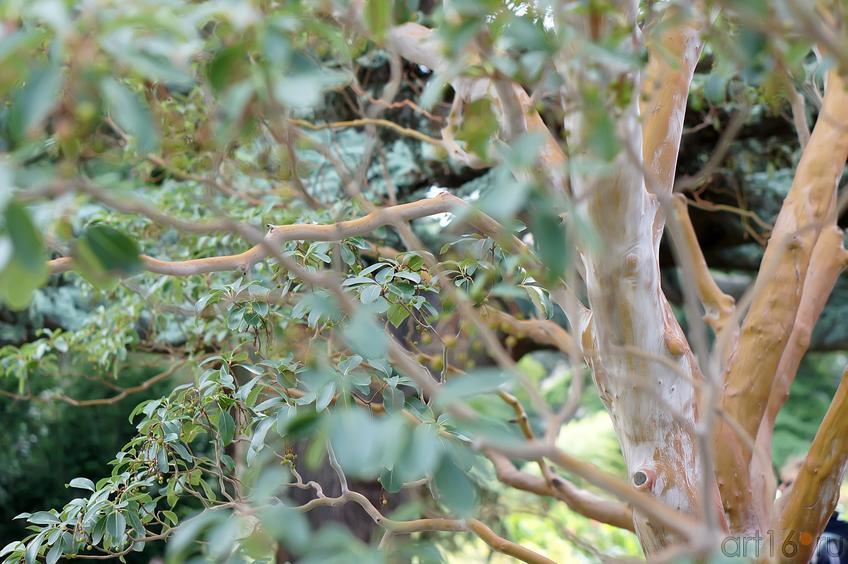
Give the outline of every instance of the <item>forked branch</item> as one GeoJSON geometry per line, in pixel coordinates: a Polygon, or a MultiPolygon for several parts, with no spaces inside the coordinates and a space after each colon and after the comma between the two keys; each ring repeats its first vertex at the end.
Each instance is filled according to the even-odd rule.
{"type": "MultiPolygon", "coordinates": [[[[838,70],[828,72],[827,88],[822,109],[808,144],[804,150],[790,191],[784,202],[769,243],[754,288],[751,308],[743,324],[737,348],[726,371],[722,408],[750,436],[755,436],[766,410],[780,359],[792,332],[812,251],[835,197],[836,186],[848,156],[848,92],[838,70]]],[[[726,512],[734,531],[762,527],[751,512],[752,492],[746,474],[753,453],[738,440],[737,433],[722,420],[717,431],[716,444],[717,471],[726,512]]]]}

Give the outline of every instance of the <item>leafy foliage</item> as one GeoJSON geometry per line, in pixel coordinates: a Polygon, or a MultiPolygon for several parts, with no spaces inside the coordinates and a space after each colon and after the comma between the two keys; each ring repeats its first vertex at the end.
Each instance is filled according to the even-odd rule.
{"type": "MultiPolygon", "coordinates": [[[[550,291],[575,267],[575,244],[593,245],[595,235],[582,219],[580,206],[550,193],[537,163],[545,143],[536,132],[518,132],[506,147],[492,92],[465,103],[455,143],[491,169],[484,173],[446,159],[445,146],[433,137],[452,120],[448,82],[510,79],[539,91],[539,106],[563,84],[553,56],[566,45],[575,52],[572,63],[597,72],[601,61],[615,60],[623,74],[639,69],[642,59],[611,44],[580,43],[554,28],[542,4],[454,1],[448,11],[432,13],[417,2],[366,1],[361,23],[341,21],[349,2],[147,1],[139,2],[38,0],[0,5],[10,29],[0,40],[2,226],[0,230],[0,300],[32,321],[4,330],[0,361],[5,393],[20,401],[73,399],[71,376],[108,373],[107,389],[117,382],[159,390],[128,414],[134,430],[107,445],[117,450],[108,473],[89,466],[67,480],[72,500],[17,516],[28,532],[0,550],[6,563],[93,556],[126,558],[166,540],[168,561],[267,562],[285,553],[305,562],[440,561],[447,550],[476,555],[483,542],[464,535],[456,546],[434,534],[394,535],[380,549],[339,526],[311,527],[304,515],[317,506],[356,504],[385,532],[431,515],[464,532],[468,520],[484,516],[517,542],[528,540],[564,557],[595,557],[586,547],[564,547],[536,518],[501,508],[551,505],[502,487],[482,444],[519,444],[540,420],[537,398],[561,409],[577,376],[561,349],[549,358],[518,354],[523,332],[486,315],[492,309],[508,311],[513,319],[564,323],[563,306],[550,291]],[[379,205],[436,194],[447,184],[467,205],[412,222],[386,222],[364,234],[273,240],[276,227],[350,226],[379,205]],[[431,69],[396,61],[385,47],[393,24],[435,20],[448,67],[431,69]],[[308,477],[319,468],[330,468],[340,484],[359,478],[402,500],[392,514],[342,489],[337,496],[308,477]],[[166,391],[127,377],[139,352],[153,353],[177,370],[166,391]],[[204,261],[207,257],[240,258],[236,269],[204,261]],[[468,54],[476,44],[492,52],[484,62],[468,54]],[[496,348],[517,356],[492,366],[496,348]],[[173,277],[175,264],[204,269],[173,277]],[[481,219],[500,222],[498,229],[478,229],[481,219]],[[515,397],[526,413],[517,413],[503,397],[515,397]],[[294,500],[302,490],[315,495],[305,504],[294,500]],[[393,127],[374,117],[387,111],[393,127]],[[255,248],[272,260],[253,260],[255,248]],[[395,102],[396,87],[407,103],[395,102]]],[[[723,14],[710,45],[713,68],[696,76],[691,103],[700,111],[753,106],[759,113],[780,102],[766,36],[748,32],[743,19],[723,14]],[[744,41],[728,46],[721,41],[723,25],[741,26],[744,41]]],[[[637,95],[622,84],[601,92],[589,82],[580,92],[591,128],[581,166],[602,168],[622,150],[614,128],[615,113],[637,95]]],[[[556,438],[572,452],[586,453],[608,472],[624,473],[623,462],[597,396],[590,392],[573,425],[556,438]]],[[[595,526],[559,505],[549,513],[554,523],[606,550],[637,554],[634,536],[595,526]]],[[[763,149],[750,140],[731,160],[753,191],[762,186],[767,200],[785,181],[793,156],[785,153],[765,175],[745,158],[763,149]]],[[[808,45],[791,43],[784,50],[796,76],[817,80],[808,45]]],[[[555,131],[563,116],[541,113],[555,131]]],[[[534,464],[515,463],[536,478],[534,464]]]]}

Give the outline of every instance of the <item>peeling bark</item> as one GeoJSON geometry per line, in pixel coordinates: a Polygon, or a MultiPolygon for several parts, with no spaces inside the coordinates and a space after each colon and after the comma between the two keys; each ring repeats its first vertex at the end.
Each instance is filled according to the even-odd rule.
{"type": "MultiPolygon", "coordinates": [[[[673,508],[689,514],[698,514],[697,492],[701,477],[695,438],[674,415],[658,406],[658,398],[677,409],[680,416],[690,421],[696,421],[696,393],[691,381],[700,378],[694,359],[661,291],[657,249],[654,243],[654,226],[659,208],[657,200],[645,190],[640,171],[626,155],[620,155],[605,175],[572,175],[575,196],[583,202],[579,210],[589,218],[602,242],[598,249],[583,249],[588,294],[593,314],[593,373],[602,398],[613,420],[631,478],[647,469],[656,475],[648,491],[673,508]],[[687,381],[670,367],[625,351],[628,346],[666,360],[692,379],[687,381]],[[668,346],[671,339],[683,345],[680,351],[668,346]]],[[[636,530],[647,554],[654,553],[676,541],[670,532],[636,512],[636,530]]],[[[638,111],[634,104],[620,118],[620,138],[630,140],[633,154],[641,154],[638,111]]],[[[579,147],[587,125],[580,115],[573,115],[567,125],[579,147]]],[[[584,155],[571,155],[578,160],[584,155]]]]}
{"type": "MultiPolygon", "coordinates": [[[[645,81],[644,122],[640,125],[639,107],[634,103],[617,114],[618,138],[628,145],[602,174],[572,174],[572,188],[581,205],[578,211],[586,215],[602,241],[598,248],[582,249],[586,283],[593,316],[587,349],[600,395],[612,417],[634,488],[648,492],[684,514],[702,514],[704,501],[699,499],[703,481],[712,482],[712,476],[702,476],[700,454],[692,423],[698,422],[698,396],[695,385],[702,377],[689,345],[660,287],[658,249],[664,223],[658,198],[668,197],[673,186],[675,166],[690,81],[701,48],[697,25],[688,21],[661,38],[658,45],[673,57],[671,62],[654,51],[645,81]],[[648,187],[636,156],[644,156],[648,187]]],[[[645,552],[651,555],[671,545],[676,540],[667,529],[636,512],[636,529],[645,552]]],[[[580,148],[591,126],[579,112],[566,116],[569,146],[580,148]]],[[[718,496],[716,487],[708,488],[716,493],[706,502],[709,512],[718,496]]],[[[578,152],[569,156],[578,164],[589,155],[578,152]]]]}

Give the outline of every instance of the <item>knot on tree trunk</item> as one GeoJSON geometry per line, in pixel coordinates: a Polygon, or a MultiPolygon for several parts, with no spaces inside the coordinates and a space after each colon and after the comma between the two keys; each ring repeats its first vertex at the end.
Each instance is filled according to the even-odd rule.
{"type": "Polygon", "coordinates": [[[642,467],[635,471],[632,476],[632,484],[637,490],[644,491],[650,491],[656,479],[656,471],[650,467],[642,467]]]}

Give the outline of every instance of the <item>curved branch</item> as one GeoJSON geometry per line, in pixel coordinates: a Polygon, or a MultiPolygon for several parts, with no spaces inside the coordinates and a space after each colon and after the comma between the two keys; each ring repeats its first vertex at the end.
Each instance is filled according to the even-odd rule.
{"type": "Polygon", "coordinates": [[[635,531],[631,506],[598,496],[591,492],[580,488],[559,475],[553,475],[549,483],[542,477],[521,471],[505,456],[486,448],[483,452],[493,464],[498,480],[512,487],[541,496],[552,497],[564,502],[572,510],[588,518],[626,530],[635,531]]]}
{"type": "Polygon", "coordinates": [[[443,141],[429,136],[416,130],[401,126],[389,120],[373,118],[361,118],[351,120],[334,122],[322,124],[315,124],[305,120],[297,119],[288,119],[289,122],[298,127],[315,131],[353,127],[364,127],[370,125],[380,126],[389,128],[404,136],[410,137],[439,147],[443,146],[443,141]]]}
{"type": "MultiPolygon", "coordinates": [[[[543,270],[544,266],[521,240],[506,230],[494,219],[474,208],[462,199],[444,191],[435,197],[378,209],[360,218],[332,224],[297,224],[273,226],[269,229],[262,242],[239,254],[175,261],[167,261],[144,255],[140,257],[144,269],[152,273],[175,276],[186,276],[216,272],[237,271],[246,272],[256,264],[272,256],[271,249],[277,248],[287,241],[338,241],[351,237],[365,235],[381,227],[443,213],[456,213],[462,221],[496,240],[507,251],[524,256],[530,268],[543,270]]],[[[182,220],[152,209],[145,202],[135,201],[128,203],[110,199],[100,201],[121,211],[132,209],[153,220],[181,229],[182,220]]],[[[75,270],[74,257],[66,256],[47,261],[50,274],[57,274],[75,270]]],[[[196,233],[220,230],[217,222],[194,227],[191,231],[196,233]]],[[[230,220],[224,220],[228,230],[234,230],[235,224],[230,220]]],[[[100,194],[86,191],[100,200],[100,194]]]]}
{"type": "Polygon", "coordinates": [[[22,401],[45,401],[58,400],[75,407],[91,407],[107,405],[112,405],[121,401],[131,395],[148,389],[157,383],[166,379],[173,375],[186,361],[184,360],[174,364],[167,369],[157,374],[137,385],[122,389],[119,393],[106,398],[88,399],[78,399],[61,394],[50,397],[41,397],[30,394],[26,395],[12,393],[4,390],[0,390],[0,396],[22,401]]]}
{"type": "Polygon", "coordinates": [[[848,370],[846,370],[827,412],[818,430],[797,477],[786,496],[778,502],[781,507],[780,528],[785,540],[793,541],[799,552],[792,558],[784,557],[783,562],[808,562],[816,545],[816,540],[823,530],[835,508],[839,497],[839,489],[848,464],[848,419],[844,416],[848,408],[848,370]],[[798,543],[799,535],[807,535],[806,544],[803,538],[798,543]]]}
{"type": "Polygon", "coordinates": [[[294,509],[305,513],[317,507],[334,506],[351,502],[358,504],[369,516],[375,523],[393,534],[408,534],[417,532],[434,531],[459,532],[467,531],[475,534],[488,545],[495,550],[531,564],[556,564],[554,561],[527,548],[501,537],[480,521],[476,519],[461,520],[445,518],[427,518],[404,521],[396,521],[386,517],[363,495],[357,492],[348,490],[338,497],[318,497],[294,509]]]}
{"type": "Polygon", "coordinates": [[[580,357],[581,353],[579,348],[570,335],[565,329],[553,321],[545,319],[534,319],[522,320],[493,307],[484,307],[482,311],[484,318],[491,318],[501,330],[508,334],[525,336],[537,343],[550,345],[556,348],[566,355],[580,357]]]}
{"type": "MultiPolygon", "coordinates": [[[[435,197],[414,202],[381,209],[360,218],[328,225],[308,224],[298,224],[274,226],[268,231],[263,242],[240,254],[176,261],[165,261],[145,255],[140,256],[143,266],[149,272],[167,275],[180,276],[238,270],[245,272],[254,265],[270,256],[267,246],[278,247],[287,241],[295,240],[308,241],[337,241],[350,237],[367,234],[378,228],[399,220],[407,221],[437,214],[453,211],[456,206],[466,204],[463,200],[447,193],[442,193],[435,197]]],[[[75,265],[72,257],[62,257],[48,262],[50,272],[54,274],[73,270],[75,265]]],[[[156,220],[157,215],[150,218],[156,220]]],[[[147,215],[145,211],[140,212],[147,215]]]]}
{"type": "Polygon", "coordinates": [[[694,519],[676,510],[649,494],[636,489],[592,464],[574,457],[555,447],[536,441],[519,445],[495,444],[483,444],[481,450],[493,451],[512,457],[534,460],[540,457],[548,458],[558,466],[628,503],[637,511],[647,516],[685,539],[698,540],[704,529],[694,519]]]}
{"type": "Polygon", "coordinates": [[[473,531],[477,536],[493,549],[528,563],[546,563],[555,564],[555,561],[541,555],[525,547],[503,538],[499,536],[482,522],[476,519],[470,519],[467,525],[469,530],[473,531]]]}
{"type": "Polygon", "coordinates": [[[687,209],[687,201],[685,196],[678,194],[673,197],[674,212],[682,231],[686,248],[692,257],[697,283],[698,294],[706,312],[704,319],[713,329],[717,335],[732,317],[735,309],[735,302],[734,298],[724,293],[718,286],[710,273],[687,209]]]}
{"type": "MultiPolygon", "coordinates": [[[[791,188],[778,217],[772,237],[766,249],[759,274],[755,283],[751,308],[743,323],[737,348],[726,371],[722,407],[729,417],[734,418],[748,435],[755,436],[767,407],[780,360],[792,332],[812,251],[835,199],[836,187],[848,156],[848,92],[838,70],[832,69],[828,73],[827,86],[823,107],[808,144],[804,150],[791,188]]],[[[726,512],[734,530],[763,529],[752,512],[752,495],[748,474],[752,452],[735,439],[735,432],[722,420],[716,432],[716,466],[726,512]]]]}

